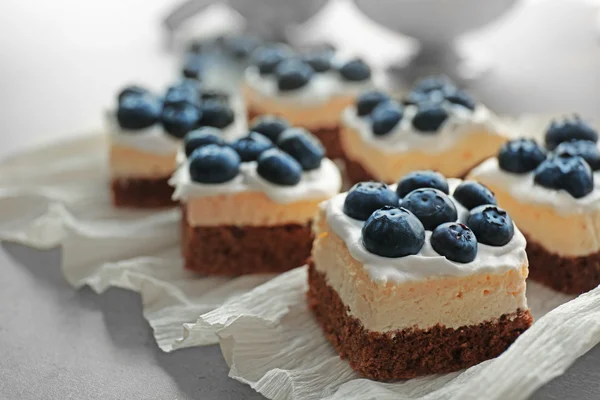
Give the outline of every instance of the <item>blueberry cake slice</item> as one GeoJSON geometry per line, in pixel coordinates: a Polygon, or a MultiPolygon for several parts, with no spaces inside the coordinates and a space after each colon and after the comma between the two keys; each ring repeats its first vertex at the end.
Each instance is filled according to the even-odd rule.
{"type": "Polygon", "coordinates": [[[274,117],[264,117],[261,132],[250,131],[247,135],[229,143],[224,141],[218,131],[208,128],[189,133],[185,139],[186,158],[170,182],[175,188],[174,198],[180,201],[182,212],[182,250],[186,268],[205,275],[232,276],[251,273],[280,272],[303,265],[309,256],[312,243],[311,221],[320,202],[338,193],[341,187],[341,175],[335,164],[324,156],[324,150],[319,140],[303,128],[291,127],[286,122],[274,117]]]}
{"type": "Polygon", "coordinates": [[[212,126],[224,129],[225,135],[231,136],[240,132],[234,123],[234,113],[225,94],[212,91],[202,91],[197,81],[186,79],[168,88],[163,97],[159,98],[146,89],[135,86],[126,87],[118,94],[116,110],[107,113],[107,121],[109,133],[111,186],[113,203],[118,207],[141,208],[153,208],[174,206],[172,199],[173,189],[167,182],[175,170],[177,153],[184,135],[194,129],[204,126],[212,126]]]}
{"type": "Polygon", "coordinates": [[[506,129],[498,118],[486,106],[476,102],[466,93],[444,78],[431,77],[418,82],[402,100],[395,100],[383,92],[370,90],[362,93],[354,104],[344,110],[340,141],[349,178],[352,183],[373,179],[391,183],[411,171],[426,169],[436,170],[450,177],[464,177],[469,170],[495,153],[506,140],[506,129]]]}
{"type": "Polygon", "coordinates": [[[527,250],[531,265],[531,278],[552,288],[566,293],[577,294],[593,289],[600,284],[600,172],[600,154],[597,143],[599,134],[588,124],[579,118],[573,118],[551,124],[546,130],[544,146],[532,139],[522,138],[510,141],[501,148],[496,157],[490,158],[472,171],[470,176],[491,188],[496,194],[500,205],[510,212],[516,222],[527,238],[527,250]]]}
{"type": "Polygon", "coordinates": [[[280,116],[287,119],[292,125],[307,129],[320,139],[326,149],[328,158],[337,158],[341,156],[339,141],[340,116],[343,109],[355,101],[357,94],[374,86],[371,68],[361,59],[342,59],[330,48],[322,48],[305,51],[298,53],[281,46],[265,46],[258,49],[253,53],[251,64],[246,70],[244,76],[243,91],[248,113],[248,119],[253,120],[256,116],[268,114],[280,116]]]}
{"type": "Polygon", "coordinates": [[[315,238],[309,270],[308,304],[323,331],[343,359],[348,359],[351,367],[367,378],[388,381],[463,369],[499,355],[533,323],[525,295],[528,267],[525,239],[506,212],[497,206],[493,192],[477,182],[448,179],[435,171],[416,171],[406,176],[396,185],[389,186],[380,182],[363,182],[323,203],[313,226],[315,238]]]}

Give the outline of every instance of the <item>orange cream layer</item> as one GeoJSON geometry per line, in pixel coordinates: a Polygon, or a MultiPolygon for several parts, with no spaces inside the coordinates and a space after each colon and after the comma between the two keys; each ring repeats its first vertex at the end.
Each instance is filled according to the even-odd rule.
{"type": "Polygon", "coordinates": [[[110,148],[110,165],[111,175],[115,178],[163,178],[168,177],[176,170],[176,153],[163,155],[144,152],[130,147],[124,147],[113,143],[110,148]]]}
{"type": "Polygon", "coordinates": [[[248,86],[242,88],[247,108],[260,115],[268,114],[281,116],[287,120],[293,126],[299,126],[307,129],[334,128],[340,125],[341,113],[345,108],[354,103],[356,95],[346,95],[334,96],[326,103],[317,103],[313,105],[301,104],[293,104],[279,101],[276,99],[262,95],[248,86]]]}
{"type": "Polygon", "coordinates": [[[480,177],[472,177],[472,179],[478,180],[494,192],[499,205],[508,212],[515,223],[528,239],[538,243],[549,251],[558,255],[568,257],[585,256],[600,251],[600,211],[583,214],[569,214],[565,215],[557,214],[553,208],[548,206],[529,204],[518,201],[504,190],[480,177]]]}
{"type": "Polygon", "coordinates": [[[343,125],[340,131],[340,139],[341,145],[347,158],[358,163],[376,179],[389,183],[395,182],[401,177],[412,171],[429,169],[438,171],[447,177],[462,177],[472,168],[491,156],[496,154],[499,148],[508,140],[504,137],[481,131],[475,131],[460,138],[451,149],[434,154],[418,150],[398,153],[385,152],[364,142],[359,132],[350,127],[343,125]]]}
{"type": "Polygon", "coordinates": [[[325,274],[329,285],[338,293],[352,315],[360,320],[365,328],[372,331],[384,332],[415,327],[426,329],[438,324],[450,328],[456,328],[467,325],[475,325],[485,321],[495,320],[502,315],[515,313],[518,309],[527,310],[525,294],[528,267],[526,263],[518,269],[512,269],[502,274],[480,274],[464,277],[435,277],[425,280],[399,284],[391,283],[380,285],[373,282],[361,264],[350,255],[344,242],[327,224],[323,209],[313,225],[316,238],[313,247],[313,259],[316,269],[325,274]]]}
{"type": "Polygon", "coordinates": [[[188,223],[192,226],[214,226],[225,225],[248,226],[276,226],[288,224],[306,224],[310,222],[316,211],[319,203],[326,199],[312,199],[283,204],[275,202],[262,192],[242,192],[234,194],[225,194],[213,196],[207,196],[190,199],[186,205],[188,223]]]}

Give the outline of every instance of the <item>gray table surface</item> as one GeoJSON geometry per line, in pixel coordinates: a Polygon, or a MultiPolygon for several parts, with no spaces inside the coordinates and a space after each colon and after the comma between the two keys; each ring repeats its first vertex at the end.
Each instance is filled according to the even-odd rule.
{"type": "MultiPolygon", "coordinates": [[[[227,378],[227,368],[217,346],[190,348],[165,355],[155,344],[150,327],[143,318],[139,295],[115,288],[99,296],[88,289],[74,291],[63,279],[59,267],[61,250],[35,251],[18,245],[4,244],[0,249],[0,399],[236,399],[262,399],[247,386],[227,378]]],[[[159,85],[169,80],[174,64],[157,52],[157,19],[172,3],[166,0],[86,2],[29,0],[0,2],[0,41],[5,57],[0,65],[0,109],[4,110],[0,135],[0,157],[40,142],[46,142],[63,135],[100,126],[99,109],[110,101],[116,87],[133,78],[140,82],[152,81],[159,85]],[[44,68],[40,67],[40,59],[45,60],[44,68]]],[[[473,44],[492,49],[497,62],[494,71],[474,88],[475,92],[493,108],[503,112],[575,110],[593,116],[600,101],[600,54],[595,30],[597,10],[577,0],[532,0],[529,7],[514,12],[493,32],[486,32],[473,44]]],[[[600,399],[600,350],[598,346],[573,364],[568,371],[536,392],[533,399],[600,399]]],[[[346,20],[346,32],[354,31],[354,25],[346,20]]]]}

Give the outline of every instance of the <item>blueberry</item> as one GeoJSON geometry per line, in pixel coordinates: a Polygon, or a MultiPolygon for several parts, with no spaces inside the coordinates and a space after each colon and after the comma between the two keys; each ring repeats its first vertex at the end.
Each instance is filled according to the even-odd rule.
{"type": "Polygon", "coordinates": [[[214,145],[224,146],[225,142],[221,135],[221,131],[215,128],[211,127],[202,127],[196,130],[191,131],[185,135],[184,142],[185,154],[189,158],[193,151],[198,148],[206,146],[210,144],[216,144],[214,145]]]}
{"type": "Polygon", "coordinates": [[[291,59],[282,62],[278,64],[275,70],[275,74],[277,78],[278,89],[281,91],[288,91],[298,89],[308,84],[314,74],[314,71],[310,65],[300,60],[291,59]]]}
{"type": "Polygon", "coordinates": [[[423,104],[414,116],[412,122],[413,127],[420,132],[429,133],[433,133],[438,131],[440,127],[446,120],[448,118],[448,114],[446,110],[438,104],[423,104]]]}
{"type": "Polygon", "coordinates": [[[255,132],[250,132],[247,136],[240,138],[231,144],[231,146],[240,156],[243,162],[255,161],[265,151],[271,148],[274,146],[271,140],[259,133],[255,132]]]}
{"type": "Polygon", "coordinates": [[[446,100],[454,104],[460,105],[470,110],[475,110],[476,104],[474,100],[465,92],[460,90],[456,90],[456,91],[449,93],[445,95],[446,100]]]}
{"type": "Polygon", "coordinates": [[[122,91],[119,95],[119,101],[116,115],[119,126],[124,129],[131,130],[140,130],[151,126],[159,120],[162,105],[158,99],[148,92],[136,87],[130,87],[122,91]]]}
{"type": "Polygon", "coordinates": [[[201,100],[204,101],[210,101],[208,100],[216,101],[224,103],[227,103],[229,99],[229,95],[223,91],[208,89],[206,90],[201,91],[200,96],[201,100]]]}
{"type": "Polygon", "coordinates": [[[493,192],[481,183],[467,180],[460,183],[456,188],[453,194],[453,196],[461,205],[470,210],[478,206],[488,204],[496,206],[497,202],[493,192]]]}
{"type": "Polygon", "coordinates": [[[328,71],[332,68],[332,52],[328,51],[318,51],[320,52],[313,51],[303,56],[302,59],[312,67],[315,72],[320,73],[328,71]]]}
{"type": "Polygon", "coordinates": [[[275,143],[277,142],[281,133],[286,129],[290,127],[289,123],[286,120],[276,116],[264,115],[266,116],[261,116],[255,119],[250,127],[250,130],[256,132],[261,133],[275,143]]]}
{"type": "Polygon", "coordinates": [[[277,185],[286,186],[294,186],[300,182],[302,175],[302,167],[295,159],[286,153],[276,148],[272,148],[263,152],[258,159],[257,172],[261,177],[268,181],[277,185]]]}
{"type": "Polygon", "coordinates": [[[373,212],[363,226],[362,231],[362,241],[364,246],[369,252],[383,257],[394,258],[417,254],[423,246],[425,241],[425,230],[418,218],[409,211],[404,208],[386,206],[373,212]]]}
{"type": "Polygon", "coordinates": [[[473,232],[464,224],[453,222],[450,222],[439,225],[433,232],[430,241],[433,249],[439,254],[452,261],[463,263],[468,263],[474,260],[477,254],[477,240],[473,232]]]}
{"type": "Polygon", "coordinates": [[[403,116],[403,107],[397,102],[390,101],[382,103],[375,107],[375,108],[371,114],[373,135],[382,136],[390,133],[395,126],[399,123],[403,116]]]}
{"type": "Polygon", "coordinates": [[[422,223],[426,230],[432,230],[439,225],[446,222],[452,222],[456,221],[458,217],[456,207],[450,198],[446,194],[439,190],[431,188],[421,188],[410,192],[402,201],[402,207],[407,209],[417,216],[422,223]]]}
{"type": "Polygon", "coordinates": [[[175,137],[181,139],[190,131],[196,127],[202,114],[196,105],[184,101],[182,102],[165,104],[162,111],[161,118],[161,122],[166,132],[175,137]]]}
{"type": "Polygon", "coordinates": [[[205,58],[204,56],[197,53],[189,53],[185,55],[182,71],[184,77],[194,79],[200,79],[202,72],[204,68],[205,58]]]}
{"type": "Polygon", "coordinates": [[[193,181],[203,183],[212,184],[223,183],[231,180],[238,175],[241,161],[239,156],[234,150],[229,147],[212,144],[197,149],[191,154],[189,162],[189,172],[193,181]]]}
{"type": "Polygon", "coordinates": [[[595,142],[587,140],[575,140],[568,142],[563,142],[554,150],[554,154],[560,155],[563,154],[567,154],[573,156],[580,156],[589,164],[593,171],[600,170],[600,152],[595,142]]]}
{"type": "Polygon", "coordinates": [[[171,86],[168,88],[164,98],[164,103],[169,104],[182,102],[186,102],[196,104],[199,102],[199,97],[197,88],[191,85],[187,84],[177,84],[171,86]]]}
{"type": "Polygon", "coordinates": [[[426,93],[434,91],[452,92],[456,90],[455,86],[450,80],[450,79],[444,76],[432,76],[430,77],[424,78],[419,81],[413,85],[412,91],[426,93]]]}
{"type": "Polygon", "coordinates": [[[253,62],[258,68],[261,75],[266,75],[274,73],[275,70],[279,63],[287,59],[290,55],[289,51],[286,50],[280,47],[264,47],[260,48],[253,53],[253,62]]]}
{"type": "Polygon", "coordinates": [[[350,81],[363,81],[369,79],[371,76],[371,69],[363,60],[359,59],[355,59],[345,63],[339,68],[339,72],[343,79],[350,81]]]}
{"type": "Polygon", "coordinates": [[[312,170],[319,168],[324,157],[325,151],[322,145],[315,136],[308,131],[302,128],[288,128],[280,134],[277,144],[279,148],[289,154],[297,160],[305,171],[312,170]]]}
{"type": "Polygon", "coordinates": [[[425,170],[423,171],[416,171],[406,174],[399,182],[396,191],[399,197],[403,197],[415,190],[421,188],[433,188],[441,191],[447,195],[449,192],[449,188],[445,177],[437,171],[425,170]]]}
{"type": "Polygon", "coordinates": [[[572,120],[565,120],[561,122],[553,121],[547,131],[545,137],[546,147],[551,150],[557,147],[562,142],[574,140],[589,140],[594,142],[598,142],[598,133],[589,125],[577,116],[572,120]]]}
{"type": "Polygon", "coordinates": [[[369,114],[381,103],[389,101],[390,97],[386,94],[382,92],[374,90],[363,92],[363,93],[359,95],[356,103],[357,115],[360,116],[365,116],[369,114]]]}
{"type": "Polygon", "coordinates": [[[136,85],[132,85],[124,88],[120,91],[117,98],[119,103],[125,98],[128,96],[141,96],[146,95],[150,96],[152,95],[150,91],[142,87],[136,85]]]}
{"type": "Polygon", "coordinates": [[[441,105],[445,99],[445,95],[442,91],[438,90],[434,90],[426,92],[413,91],[409,92],[409,93],[403,101],[406,105],[416,105],[421,107],[428,105],[441,105]]]}
{"type": "Polygon", "coordinates": [[[512,220],[508,214],[502,209],[493,205],[482,205],[471,210],[467,221],[467,225],[474,233],[479,243],[495,246],[503,246],[510,242],[514,234],[514,225],[512,220]]]}
{"type": "Polygon", "coordinates": [[[587,162],[580,156],[573,156],[563,153],[552,156],[544,161],[535,169],[534,182],[542,186],[547,188],[566,191],[575,198],[582,198],[594,190],[594,177],[591,169],[587,162]]]}
{"type": "Polygon", "coordinates": [[[362,182],[356,184],[349,190],[344,203],[343,210],[345,214],[352,218],[364,221],[368,219],[371,214],[376,210],[386,206],[398,207],[399,203],[399,199],[396,193],[388,187],[385,183],[379,182],[362,182]]]}
{"type": "Polygon", "coordinates": [[[235,116],[233,111],[228,104],[217,100],[208,100],[201,103],[200,108],[202,112],[202,117],[199,121],[198,124],[202,126],[209,126],[216,127],[221,129],[225,128],[234,122],[235,116]]]}
{"type": "Polygon", "coordinates": [[[501,169],[513,173],[526,173],[532,171],[546,159],[545,151],[534,141],[532,139],[520,138],[505,143],[500,149],[498,155],[498,162],[501,169]]]}
{"type": "Polygon", "coordinates": [[[241,60],[248,58],[252,53],[260,44],[260,40],[258,38],[251,36],[246,35],[242,36],[238,36],[230,37],[225,39],[225,45],[230,54],[236,59],[241,60]]]}

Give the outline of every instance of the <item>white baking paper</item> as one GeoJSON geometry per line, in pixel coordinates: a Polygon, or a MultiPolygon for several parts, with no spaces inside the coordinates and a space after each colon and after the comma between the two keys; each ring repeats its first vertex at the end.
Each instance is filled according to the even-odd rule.
{"type": "Polygon", "coordinates": [[[110,287],[126,288],[140,293],[144,307],[144,316],[152,327],[159,347],[166,352],[182,347],[217,343],[217,338],[212,332],[204,335],[186,333],[183,324],[196,321],[198,316],[217,307],[227,300],[270,279],[271,275],[254,275],[235,279],[219,278],[203,278],[184,270],[179,251],[179,212],[177,208],[160,211],[139,211],[115,209],[111,204],[104,135],[91,135],[35,150],[2,162],[0,166],[0,239],[19,243],[36,248],[45,249],[62,245],[63,262],[62,269],[66,280],[77,288],[87,284],[99,294],[110,287]]]}
{"type": "Polygon", "coordinates": [[[197,323],[188,326],[188,331],[205,335],[215,332],[219,335],[221,348],[230,369],[230,377],[247,384],[270,399],[285,400],[315,400],[319,399],[338,400],[404,400],[525,399],[536,389],[553,378],[560,375],[579,357],[600,341],[600,287],[571,301],[572,297],[560,294],[529,281],[527,294],[536,322],[502,356],[460,372],[413,379],[394,383],[381,383],[361,378],[340,358],[326,339],[306,305],[306,269],[302,267],[288,272],[202,316],[197,323]]]}

